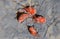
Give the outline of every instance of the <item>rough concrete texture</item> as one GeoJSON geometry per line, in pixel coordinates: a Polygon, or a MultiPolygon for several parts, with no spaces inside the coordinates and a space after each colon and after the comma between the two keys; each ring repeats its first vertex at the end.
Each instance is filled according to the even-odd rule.
{"type": "Polygon", "coordinates": [[[60,39],[60,0],[33,0],[31,2],[29,0],[0,0],[0,39],[60,39]],[[15,19],[15,16],[16,16],[16,11],[18,8],[22,8],[21,4],[25,5],[24,4],[27,4],[28,5],[28,1],[29,1],[30,4],[38,4],[38,6],[35,7],[37,9],[37,14],[43,15],[46,18],[46,23],[43,24],[37,24],[36,22],[34,25],[35,25],[35,28],[37,29],[37,31],[40,31],[38,32],[41,35],[41,37],[37,37],[37,38],[33,36],[28,32],[28,30],[27,30],[26,22],[28,23],[28,25],[32,25],[33,24],[33,22],[30,22],[32,20],[29,18],[29,19],[27,19],[27,21],[26,20],[23,23],[18,23],[18,21],[15,19]],[[31,3],[31,2],[33,2],[31,3]],[[29,22],[29,23],[28,22],[29,22]]]}

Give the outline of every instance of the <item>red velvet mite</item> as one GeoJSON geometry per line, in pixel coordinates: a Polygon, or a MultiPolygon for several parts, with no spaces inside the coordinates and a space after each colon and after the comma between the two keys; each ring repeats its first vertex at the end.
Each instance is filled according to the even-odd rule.
{"type": "Polygon", "coordinates": [[[27,12],[28,12],[28,14],[33,16],[34,15],[36,14],[36,9],[32,6],[27,6],[23,9],[27,12]]]}
{"type": "Polygon", "coordinates": [[[23,12],[17,12],[16,15],[17,13],[16,19],[17,17],[18,22],[22,23],[24,20],[28,18],[28,14],[27,14],[23,12]]]}
{"type": "Polygon", "coordinates": [[[28,27],[28,31],[29,31],[31,35],[36,36],[38,36],[38,33],[36,29],[32,26],[26,26],[28,27]]]}
{"type": "Polygon", "coordinates": [[[41,15],[38,15],[36,13],[33,17],[34,21],[38,23],[45,23],[46,22],[46,18],[41,15]]]}

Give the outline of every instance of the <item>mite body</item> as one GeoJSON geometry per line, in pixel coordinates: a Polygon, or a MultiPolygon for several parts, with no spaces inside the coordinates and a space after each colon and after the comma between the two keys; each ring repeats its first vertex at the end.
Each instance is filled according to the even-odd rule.
{"type": "Polygon", "coordinates": [[[24,8],[27,13],[28,11],[28,14],[32,15],[32,16],[36,14],[36,9],[34,7],[30,6],[27,6],[24,8]]]}
{"type": "Polygon", "coordinates": [[[31,35],[36,36],[38,36],[38,33],[36,29],[32,26],[28,26],[28,31],[29,31],[31,35]]]}
{"type": "Polygon", "coordinates": [[[18,22],[22,23],[24,20],[28,18],[28,14],[27,14],[23,12],[17,12],[16,15],[17,13],[16,17],[18,21],[18,22]]]}
{"type": "Polygon", "coordinates": [[[41,15],[34,14],[36,15],[33,16],[33,20],[38,23],[45,23],[46,22],[46,18],[41,15]]]}
{"type": "MultiPolygon", "coordinates": [[[[23,6],[25,7],[20,9],[23,9],[24,12],[28,12],[26,13],[32,16],[36,14],[36,8],[35,10],[34,6],[32,6],[26,5],[28,6],[23,6]]],[[[18,8],[18,10],[19,10],[19,9],[18,8]]]]}

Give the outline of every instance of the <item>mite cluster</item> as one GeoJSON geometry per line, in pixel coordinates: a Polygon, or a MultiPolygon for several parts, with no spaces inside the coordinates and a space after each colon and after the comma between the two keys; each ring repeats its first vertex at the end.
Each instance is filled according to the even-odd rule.
{"type": "MultiPolygon", "coordinates": [[[[26,10],[22,12],[21,11],[17,11],[16,15],[17,13],[16,17],[18,21],[18,22],[22,23],[23,21],[31,16],[32,19],[37,23],[45,23],[46,22],[46,18],[44,16],[36,14],[36,10],[37,11],[34,7],[35,6],[25,6],[25,7],[21,9],[26,10]]],[[[31,34],[34,36],[39,36],[37,30],[33,27],[35,26],[31,26],[27,25],[28,30],[30,33],[31,34]]]]}

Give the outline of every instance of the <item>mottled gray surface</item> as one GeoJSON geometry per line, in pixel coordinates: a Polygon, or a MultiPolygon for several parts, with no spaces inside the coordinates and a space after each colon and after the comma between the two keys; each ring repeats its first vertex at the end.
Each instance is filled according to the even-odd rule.
{"type": "MultiPolygon", "coordinates": [[[[46,23],[42,24],[38,24],[36,23],[34,24],[36,29],[38,29],[36,30],[40,32],[38,32],[41,36],[41,38],[39,36],[38,38],[34,37],[28,32],[26,24],[26,20],[22,23],[18,23],[18,21],[14,18],[16,15],[16,11],[18,8],[22,8],[22,6],[20,4],[24,4],[27,3],[28,4],[27,0],[22,0],[22,2],[21,2],[18,0],[16,1],[18,2],[14,2],[14,0],[0,0],[0,39],[56,39],[60,39],[60,0],[32,0],[33,3],[39,3],[39,5],[35,7],[37,10],[37,14],[44,15],[42,16],[46,17],[46,23]],[[19,4],[17,4],[17,3],[21,3],[19,4]],[[48,28],[48,26],[49,26],[49,27],[48,28]]],[[[30,17],[28,20],[27,18],[27,21],[28,25],[34,25],[32,24],[34,23],[29,21],[31,21],[30,17]],[[29,22],[30,22],[29,24],[28,22],[29,22]]]]}

